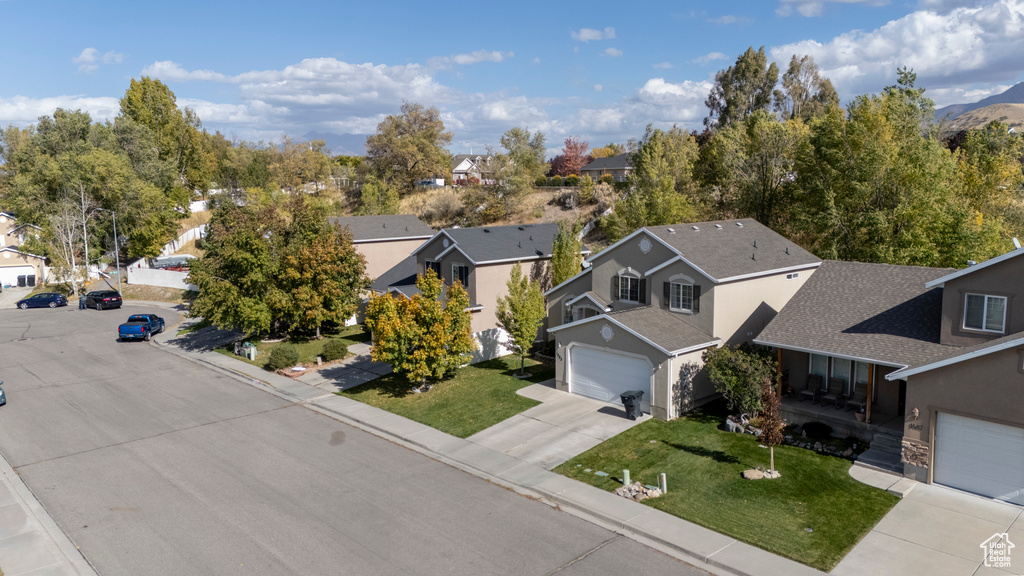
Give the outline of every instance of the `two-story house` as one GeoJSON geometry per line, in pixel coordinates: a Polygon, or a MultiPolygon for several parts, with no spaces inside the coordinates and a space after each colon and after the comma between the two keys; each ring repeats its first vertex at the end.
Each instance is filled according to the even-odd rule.
{"type": "Polygon", "coordinates": [[[887,465],[918,481],[941,484],[1024,505],[1024,249],[1019,249],[961,270],[827,261],[755,341],[778,348],[783,367],[788,370],[790,384],[798,394],[809,382],[826,388],[833,385],[842,395],[836,405],[813,409],[809,398],[802,403],[795,398],[784,401],[783,412],[793,420],[821,420],[844,427],[843,432],[872,437],[871,451],[884,464],[886,451],[894,454],[887,465]],[[855,409],[865,408],[865,422],[852,422],[842,405],[852,398],[855,409]]]}
{"type": "Polygon", "coordinates": [[[26,252],[20,249],[30,236],[38,237],[41,230],[36,225],[19,223],[16,217],[6,212],[0,212],[0,286],[27,286],[44,282],[45,257],[26,252]]]}
{"type": "Polygon", "coordinates": [[[452,183],[455,185],[468,185],[474,183],[483,183],[489,178],[493,170],[489,165],[491,159],[491,155],[469,154],[459,154],[452,157],[452,183]]]}
{"type": "Polygon", "coordinates": [[[559,389],[615,403],[624,390],[644,390],[642,408],[658,419],[670,419],[717,396],[703,370],[702,354],[707,348],[748,342],[776,315],[822,262],[818,258],[752,219],[644,227],[586,260],[583,272],[548,291],[548,332],[556,340],[556,385],[559,389]]]}
{"type": "Polygon", "coordinates": [[[622,182],[626,180],[633,170],[632,165],[632,158],[631,154],[626,153],[610,157],[599,158],[592,161],[581,169],[581,176],[590,176],[596,183],[603,175],[610,175],[615,182],[622,182]]]}
{"type": "Polygon", "coordinates": [[[518,262],[526,275],[550,286],[550,261],[558,225],[553,223],[443,229],[412,252],[412,260],[401,263],[380,277],[371,288],[378,292],[392,292],[410,297],[417,292],[415,282],[417,274],[436,274],[448,285],[458,281],[466,288],[471,302],[472,330],[480,345],[475,361],[492,358],[509,353],[504,345],[508,336],[497,325],[497,298],[507,295],[507,283],[513,266],[518,262]]]}
{"type": "Polygon", "coordinates": [[[336,217],[328,218],[331,225],[337,225],[348,230],[352,236],[354,248],[366,258],[366,275],[372,279],[377,278],[404,260],[410,257],[410,253],[434,235],[435,231],[414,215],[374,215],[370,216],[336,217]]]}

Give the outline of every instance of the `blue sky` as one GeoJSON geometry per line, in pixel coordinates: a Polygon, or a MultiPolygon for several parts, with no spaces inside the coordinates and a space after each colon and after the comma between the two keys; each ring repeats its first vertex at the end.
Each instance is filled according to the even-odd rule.
{"type": "Polygon", "coordinates": [[[811,54],[845,101],[859,94],[876,92],[895,81],[896,69],[904,64],[918,72],[918,82],[939,105],[975,101],[1024,80],[1024,0],[720,0],[716,2],[426,2],[218,1],[161,3],[132,1],[0,0],[0,63],[0,125],[28,125],[58,107],[86,110],[96,120],[113,119],[130,79],[146,75],[163,80],[182,104],[194,108],[209,131],[217,130],[234,139],[276,141],[285,134],[300,140],[306,133],[367,134],[387,115],[397,113],[404,100],[437,107],[453,136],[452,153],[481,151],[514,125],[544,132],[552,151],[568,136],[578,135],[595,146],[642,136],[646,124],[700,129],[706,110],[703,104],[716,71],[729,66],[748,46],[762,46],[784,71],[792,54],[811,54]]]}

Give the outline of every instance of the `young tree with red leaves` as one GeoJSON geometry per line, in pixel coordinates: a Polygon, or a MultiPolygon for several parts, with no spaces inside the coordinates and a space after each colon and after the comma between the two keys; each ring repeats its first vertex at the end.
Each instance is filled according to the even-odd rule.
{"type": "Polygon", "coordinates": [[[581,140],[578,136],[572,136],[565,139],[564,144],[560,168],[562,172],[558,174],[563,176],[572,175],[580,175],[582,168],[593,160],[587,153],[589,149],[589,143],[581,140]]]}

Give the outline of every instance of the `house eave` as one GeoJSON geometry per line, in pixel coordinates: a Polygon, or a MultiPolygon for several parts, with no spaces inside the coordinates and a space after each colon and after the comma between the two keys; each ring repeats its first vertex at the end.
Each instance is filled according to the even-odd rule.
{"type": "Polygon", "coordinates": [[[915,367],[906,367],[888,374],[885,376],[887,380],[903,379],[907,377],[984,356],[1016,347],[1024,343],[1024,336],[993,346],[984,348],[935,362],[915,367]]]}
{"type": "Polygon", "coordinates": [[[755,344],[793,351],[829,356],[861,362],[884,366],[893,367],[900,369],[907,367],[907,364],[889,362],[872,358],[840,353],[818,349],[782,344],[759,339],[753,339],[755,344]]]}

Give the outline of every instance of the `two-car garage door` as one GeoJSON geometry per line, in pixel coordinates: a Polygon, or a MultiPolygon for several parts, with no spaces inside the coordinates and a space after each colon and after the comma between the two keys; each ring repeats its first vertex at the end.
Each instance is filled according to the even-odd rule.
{"type": "Polygon", "coordinates": [[[650,412],[651,380],[652,369],[650,363],[645,359],[610,351],[576,345],[569,348],[570,378],[570,392],[608,402],[619,403],[621,394],[628,390],[640,390],[644,392],[642,406],[644,412],[650,412]]]}
{"type": "MultiPolygon", "coordinates": [[[[10,266],[6,267],[0,267],[0,285],[18,286],[18,276],[24,275],[25,276],[36,276],[36,269],[32,266],[10,266]]],[[[37,283],[42,279],[36,278],[37,283]]]]}
{"type": "Polygon", "coordinates": [[[939,413],[935,435],[935,449],[933,482],[1021,505],[1024,505],[1024,429],[946,413],[939,413]]]}

